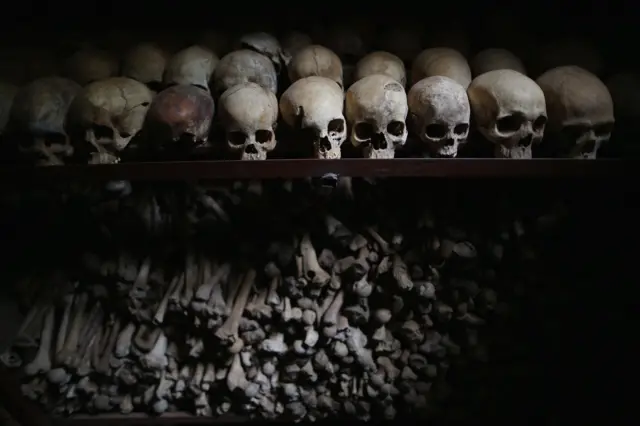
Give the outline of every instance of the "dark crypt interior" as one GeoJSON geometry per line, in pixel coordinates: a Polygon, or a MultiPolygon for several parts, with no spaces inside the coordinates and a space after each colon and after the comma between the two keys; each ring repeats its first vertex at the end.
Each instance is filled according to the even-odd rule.
{"type": "Polygon", "coordinates": [[[636,368],[633,332],[637,308],[632,265],[638,254],[637,166],[640,155],[640,64],[634,51],[639,7],[602,1],[591,4],[479,2],[468,5],[370,3],[304,4],[101,3],[93,1],[81,5],[19,3],[0,36],[0,262],[5,278],[0,288],[0,426],[175,425],[290,422],[429,422],[439,424],[518,422],[554,425],[582,419],[623,423],[631,418],[636,368]]]}

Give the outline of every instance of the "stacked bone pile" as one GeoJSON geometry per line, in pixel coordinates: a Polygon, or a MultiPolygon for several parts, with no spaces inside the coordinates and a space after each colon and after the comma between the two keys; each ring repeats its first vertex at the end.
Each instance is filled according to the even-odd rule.
{"type": "MultiPolygon", "coordinates": [[[[390,419],[398,413],[432,413],[452,395],[464,391],[452,378],[480,369],[496,355],[505,356],[504,347],[517,344],[508,336],[502,336],[502,350],[494,346],[493,326],[512,323],[518,312],[521,283],[532,279],[536,264],[532,240],[521,220],[454,221],[449,211],[437,208],[411,214],[413,225],[388,217],[384,226],[356,226],[329,213],[313,211],[300,226],[266,242],[258,238],[235,241],[239,252],[226,248],[216,253],[191,244],[167,252],[136,256],[124,252],[111,256],[86,255],[81,269],[46,280],[33,280],[20,288],[28,290],[31,309],[12,349],[1,356],[4,363],[23,372],[23,393],[60,415],[87,412],[156,413],[186,411],[205,416],[236,412],[271,418],[318,419],[342,413],[366,420],[378,415],[390,419]]],[[[221,200],[213,211],[226,229],[231,225],[220,215],[221,200]]]]}
{"type": "MultiPolygon", "coordinates": [[[[112,163],[128,159],[191,159],[196,148],[209,158],[260,160],[271,158],[393,158],[397,156],[531,158],[535,156],[595,158],[599,148],[609,140],[614,122],[612,93],[620,116],[637,116],[637,78],[627,72],[610,77],[611,94],[599,77],[604,71],[599,53],[585,41],[559,40],[538,49],[514,42],[514,46],[493,46],[471,53],[463,33],[425,34],[410,25],[378,31],[378,39],[367,25],[334,26],[307,34],[284,31],[280,39],[266,32],[248,32],[240,37],[210,32],[204,36],[169,44],[150,34],[143,43],[134,35],[117,37],[118,43],[96,40],[92,46],[82,45],[60,64],[40,50],[0,53],[11,58],[0,72],[1,129],[6,133],[5,150],[28,162],[37,164],[112,163]]],[[[504,44],[523,35],[520,28],[512,37],[499,37],[504,44]]]]}

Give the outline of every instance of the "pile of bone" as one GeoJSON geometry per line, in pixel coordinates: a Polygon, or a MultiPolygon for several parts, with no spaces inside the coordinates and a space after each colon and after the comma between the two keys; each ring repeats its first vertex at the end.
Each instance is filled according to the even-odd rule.
{"type": "Polygon", "coordinates": [[[43,165],[78,163],[117,163],[134,150],[139,158],[185,159],[202,146],[214,158],[265,160],[268,156],[336,159],[346,155],[367,158],[393,158],[398,155],[442,157],[470,156],[530,158],[534,155],[594,159],[600,146],[609,140],[614,122],[612,92],[616,97],[616,110],[630,115],[638,94],[619,89],[621,81],[640,80],[624,73],[611,79],[611,92],[598,76],[603,67],[597,51],[582,42],[555,43],[543,50],[534,71],[526,71],[523,60],[509,50],[492,48],[470,53],[467,45],[437,36],[423,44],[422,31],[397,27],[381,33],[380,40],[370,42],[353,26],[311,36],[294,32],[279,38],[264,32],[250,32],[227,44],[222,34],[207,37],[184,49],[174,49],[159,43],[136,43],[111,49],[83,46],[61,64],[62,78],[55,67],[39,70],[37,79],[13,84],[0,82],[0,135],[4,131],[15,154],[30,162],[43,165]],[[472,121],[476,127],[475,137],[469,138],[472,121]],[[286,82],[290,85],[278,88],[279,82],[286,82]]]}
{"type": "Polygon", "coordinates": [[[175,274],[162,269],[165,259],[137,259],[124,253],[115,259],[102,259],[98,269],[95,255],[87,258],[84,282],[57,290],[44,286],[46,293],[36,298],[12,350],[2,356],[3,363],[23,370],[25,395],[46,405],[56,414],[140,411],[157,414],[174,411],[186,411],[205,416],[236,412],[265,417],[315,420],[337,414],[347,414],[364,420],[379,415],[391,420],[400,412],[426,412],[455,391],[446,380],[450,370],[487,361],[492,353],[483,337],[488,321],[507,321],[515,300],[508,293],[500,298],[491,284],[503,267],[503,253],[518,243],[523,231],[521,223],[495,235],[478,237],[475,231],[453,228],[435,230],[433,218],[426,216],[415,232],[429,236],[412,245],[400,234],[369,227],[355,233],[334,217],[325,216],[327,243],[306,233],[270,244],[262,263],[220,260],[188,249],[175,274]],[[30,349],[33,359],[25,358],[30,349]]]}

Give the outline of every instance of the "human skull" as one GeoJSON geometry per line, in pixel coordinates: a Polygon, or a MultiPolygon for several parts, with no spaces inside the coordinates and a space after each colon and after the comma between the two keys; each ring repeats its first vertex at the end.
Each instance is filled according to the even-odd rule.
{"type": "Polygon", "coordinates": [[[7,131],[18,144],[18,152],[37,165],[62,165],[67,157],[72,156],[73,150],[64,127],[64,123],[69,106],[81,88],[77,83],[66,78],[54,77],[48,77],[35,80],[22,88],[16,93],[10,112],[10,116],[7,131]]]}
{"type": "Polygon", "coordinates": [[[237,49],[246,49],[255,51],[265,56],[271,60],[274,65],[277,74],[279,74],[282,67],[282,63],[283,53],[278,39],[272,35],[264,32],[256,32],[243,35],[237,44],[237,49]]]}
{"type": "Polygon", "coordinates": [[[494,145],[494,157],[501,158],[528,159],[532,157],[532,145],[538,143],[542,140],[547,120],[547,113],[545,105],[545,96],[541,88],[532,80],[519,72],[511,70],[494,70],[474,78],[467,91],[472,113],[478,129],[483,136],[494,145]]]}
{"type": "Polygon", "coordinates": [[[86,47],[79,50],[69,57],[65,64],[66,75],[71,79],[82,85],[111,77],[116,76],[118,72],[118,62],[108,51],[86,47]]]}
{"type": "Polygon", "coordinates": [[[427,152],[433,156],[443,158],[453,158],[457,156],[459,146],[465,143],[469,134],[470,120],[470,106],[466,91],[462,86],[450,78],[441,76],[432,76],[424,79],[415,84],[408,93],[408,105],[414,131],[425,145],[427,152]]]}
{"type": "Polygon", "coordinates": [[[124,150],[132,139],[142,128],[147,111],[151,103],[153,96],[152,92],[141,82],[125,77],[114,77],[88,84],[75,98],[70,107],[67,117],[66,129],[74,147],[74,155],[80,162],[92,164],[108,164],[120,162],[120,152],[124,150]]]}
{"type": "Polygon", "coordinates": [[[346,116],[351,128],[351,141],[354,146],[362,149],[362,153],[365,158],[393,158],[397,147],[405,144],[408,134],[406,126],[408,111],[407,97],[401,84],[389,76],[383,75],[370,75],[356,82],[349,88],[346,94],[346,116]]]}
{"type": "Polygon", "coordinates": [[[214,102],[209,92],[193,85],[178,85],[169,87],[155,96],[148,110],[144,124],[145,142],[149,150],[162,150],[172,152],[187,152],[201,144],[207,142],[212,119],[215,111],[214,102]]]}
{"type": "Polygon", "coordinates": [[[377,51],[369,54],[364,57],[357,63],[354,80],[357,81],[369,75],[378,74],[386,75],[401,83],[404,87],[406,84],[406,76],[404,64],[400,58],[393,54],[383,51],[377,51]]]}
{"type": "Polygon", "coordinates": [[[178,52],[169,59],[164,74],[163,79],[164,85],[193,85],[209,92],[209,82],[214,71],[219,61],[216,55],[210,50],[202,46],[194,45],[178,52]]]}
{"type": "Polygon", "coordinates": [[[283,58],[285,65],[289,64],[295,54],[301,49],[312,44],[312,38],[306,34],[296,31],[292,31],[285,35],[282,40],[281,44],[283,52],[283,58]]]}
{"type": "Polygon", "coordinates": [[[381,34],[379,39],[379,43],[380,48],[395,55],[408,64],[410,64],[414,59],[422,50],[421,42],[423,37],[421,26],[403,26],[389,29],[381,34]]]}
{"type": "Polygon", "coordinates": [[[122,75],[133,79],[145,84],[154,92],[158,92],[161,88],[164,73],[167,61],[167,53],[158,46],[151,43],[140,43],[128,50],[123,59],[122,66],[122,75]]]}
{"type": "Polygon", "coordinates": [[[341,159],[341,146],[347,137],[347,132],[345,120],[343,113],[344,95],[343,91],[333,80],[318,76],[309,76],[296,81],[282,94],[280,101],[280,109],[283,119],[287,125],[300,133],[300,139],[305,143],[309,143],[313,148],[315,159],[341,159]]]}
{"type": "Polygon", "coordinates": [[[276,96],[270,91],[255,83],[243,83],[227,90],[221,95],[218,104],[220,118],[225,130],[227,146],[228,151],[242,160],[266,160],[268,153],[274,150],[277,144],[275,136],[275,127],[278,117],[278,102],[276,96]]]}
{"type": "Polygon", "coordinates": [[[475,56],[471,62],[471,67],[475,76],[483,74],[490,71],[504,69],[509,69],[520,72],[525,75],[527,74],[524,66],[522,62],[518,57],[508,50],[499,48],[490,48],[481,51],[475,56]]]}
{"type": "Polygon", "coordinates": [[[431,48],[422,51],[414,61],[412,67],[411,77],[412,85],[426,77],[441,76],[449,77],[467,89],[471,81],[471,71],[468,63],[464,56],[459,52],[450,48],[431,48]]]}
{"type": "Polygon", "coordinates": [[[14,99],[19,89],[17,85],[2,81],[0,81],[0,136],[4,133],[5,128],[9,119],[10,114],[10,110],[14,99]]]}
{"type": "Polygon", "coordinates": [[[334,52],[324,46],[316,45],[309,45],[300,49],[294,56],[288,66],[288,72],[289,78],[292,83],[300,79],[311,76],[318,76],[328,78],[334,81],[341,87],[343,87],[343,72],[341,60],[334,52]]]}
{"type": "Polygon", "coordinates": [[[243,49],[231,52],[223,57],[216,68],[213,80],[214,86],[214,90],[217,94],[221,94],[228,89],[236,85],[251,82],[256,83],[275,94],[277,91],[277,74],[273,64],[267,57],[252,50],[243,49]]]}
{"type": "Polygon", "coordinates": [[[549,119],[547,134],[548,138],[544,141],[546,156],[595,159],[599,148],[610,139],[614,123],[613,101],[608,89],[600,79],[589,71],[576,66],[564,66],[551,69],[538,77],[537,82],[544,93],[549,119]]]}

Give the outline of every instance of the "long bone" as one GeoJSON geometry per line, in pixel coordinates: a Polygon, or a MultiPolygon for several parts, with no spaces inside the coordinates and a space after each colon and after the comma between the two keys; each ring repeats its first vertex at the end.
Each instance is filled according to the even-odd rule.
{"type": "Polygon", "coordinates": [[[196,301],[192,302],[192,307],[198,303],[207,303],[205,308],[209,314],[223,315],[226,310],[225,302],[222,293],[222,282],[226,281],[230,271],[230,265],[226,263],[216,269],[216,270],[205,285],[201,286],[196,293],[195,297],[196,301]]]}
{"type": "Polygon", "coordinates": [[[114,355],[119,358],[123,358],[128,356],[130,352],[131,348],[132,340],[136,327],[135,323],[128,323],[125,327],[121,332],[117,340],[114,355]]]}
{"type": "Polygon", "coordinates": [[[304,274],[304,278],[313,283],[320,286],[323,286],[327,284],[331,278],[330,274],[329,274],[320,267],[317,256],[316,251],[313,246],[310,237],[308,233],[305,233],[301,239],[299,247],[302,258],[302,269],[304,274]]]}
{"type": "Polygon", "coordinates": [[[73,320],[67,337],[61,351],[57,353],[55,358],[56,364],[67,366],[71,365],[74,357],[77,353],[80,335],[85,319],[85,311],[88,299],[88,294],[82,293],[76,299],[76,303],[73,310],[73,320]]]}
{"type": "Polygon", "coordinates": [[[71,313],[73,305],[74,298],[74,294],[69,294],[64,296],[64,306],[63,315],[59,326],[58,331],[55,348],[55,354],[60,353],[64,348],[64,344],[67,338],[68,331],[71,318],[71,313]]]}
{"type": "Polygon", "coordinates": [[[53,307],[49,307],[46,312],[42,328],[39,349],[33,361],[26,365],[24,370],[26,375],[31,376],[44,372],[45,373],[49,371],[51,367],[50,353],[55,323],[55,310],[53,307]]]}
{"type": "Polygon", "coordinates": [[[110,360],[115,348],[121,325],[121,320],[117,317],[111,326],[109,332],[105,334],[103,341],[104,346],[98,345],[96,346],[94,354],[94,367],[96,372],[106,375],[110,374],[110,360]],[[98,357],[97,363],[95,362],[98,357]]]}
{"type": "Polygon", "coordinates": [[[138,274],[130,291],[129,296],[132,299],[136,300],[140,298],[143,298],[146,294],[149,288],[148,284],[150,271],[151,267],[151,260],[148,256],[142,263],[138,272],[138,274]]]}
{"type": "Polygon", "coordinates": [[[199,260],[197,263],[195,254],[190,250],[187,254],[185,262],[185,283],[181,299],[180,300],[180,305],[184,308],[188,307],[194,295],[194,290],[198,281],[199,274],[198,273],[201,266],[199,260]]]}
{"type": "Polygon", "coordinates": [[[216,331],[215,335],[221,340],[227,343],[232,353],[236,353],[240,351],[243,344],[238,335],[238,329],[239,323],[247,303],[250,291],[254,283],[256,275],[256,271],[254,269],[250,269],[245,275],[233,305],[232,312],[223,325],[216,331]]]}
{"type": "Polygon", "coordinates": [[[179,285],[180,276],[175,276],[172,280],[160,303],[159,304],[155,314],[153,317],[152,322],[157,325],[163,324],[170,297],[179,285]]]}
{"type": "Polygon", "coordinates": [[[158,337],[153,347],[150,352],[143,356],[140,361],[145,368],[150,369],[159,370],[163,370],[168,364],[168,360],[166,353],[168,345],[168,341],[167,337],[161,329],[158,337]]]}

